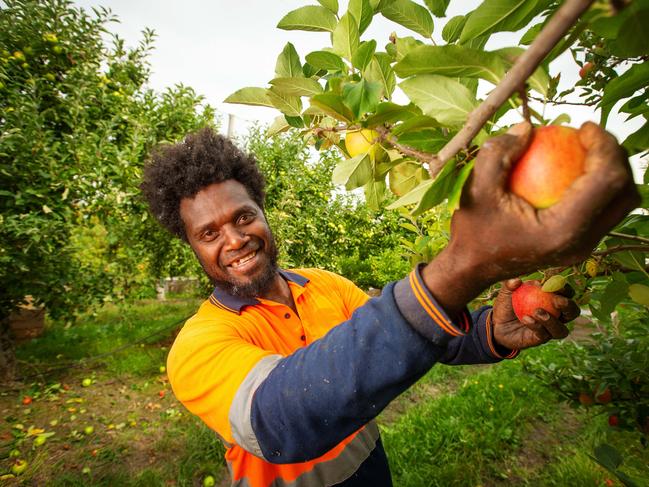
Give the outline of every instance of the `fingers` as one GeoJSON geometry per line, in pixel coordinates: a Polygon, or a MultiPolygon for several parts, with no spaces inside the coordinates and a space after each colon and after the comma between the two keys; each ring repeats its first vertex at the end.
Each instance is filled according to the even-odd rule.
{"type": "Polygon", "coordinates": [[[539,338],[547,337],[548,340],[549,338],[558,339],[565,338],[569,333],[568,328],[556,318],[552,316],[544,310],[539,308],[534,311],[534,316],[527,316],[523,317],[522,322],[525,326],[532,330],[539,338]]]}
{"type": "Polygon", "coordinates": [[[509,292],[510,293],[516,290],[522,284],[522,280],[519,278],[512,278],[514,279],[509,279],[503,282],[501,287],[501,291],[509,292]]]}
{"type": "Polygon", "coordinates": [[[505,192],[508,177],[512,164],[518,160],[527,147],[531,138],[531,125],[527,122],[523,122],[512,127],[506,134],[487,140],[482,146],[478,155],[474,172],[473,186],[476,194],[486,195],[505,192]]]}
{"type": "Polygon", "coordinates": [[[554,221],[558,228],[592,228],[592,222],[601,216],[607,227],[614,225],[633,208],[637,201],[636,191],[630,187],[633,180],[627,157],[615,138],[597,125],[589,122],[584,124],[579,130],[580,141],[586,150],[585,173],[577,179],[559,202],[543,212],[548,221],[554,221]]]}
{"type": "Polygon", "coordinates": [[[560,311],[561,315],[559,319],[564,323],[570,322],[577,318],[580,314],[580,309],[578,305],[573,301],[563,296],[557,296],[559,295],[553,297],[553,303],[556,308],[560,311]]]}
{"type": "Polygon", "coordinates": [[[536,321],[530,316],[525,315],[521,321],[521,322],[537,336],[540,342],[540,343],[544,343],[551,339],[552,337],[542,324],[536,321]]]}

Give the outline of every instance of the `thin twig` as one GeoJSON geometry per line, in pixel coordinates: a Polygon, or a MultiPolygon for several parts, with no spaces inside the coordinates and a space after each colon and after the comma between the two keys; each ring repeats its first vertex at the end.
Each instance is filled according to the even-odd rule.
{"type": "Polygon", "coordinates": [[[582,13],[588,9],[594,0],[566,0],[552,17],[530,46],[516,61],[510,70],[482,104],[472,111],[463,127],[440,151],[436,156],[434,162],[430,163],[429,172],[433,178],[441,170],[445,163],[466,147],[498,109],[533,73],[547,55],[571,28],[582,13]]]}
{"type": "Polygon", "coordinates": [[[402,154],[414,157],[421,162],[427,162],[429,164],[435,160],[435,155],[430,153],[424,152],[404,145],[397,142],[395,138],[386,127],[378,126],[374,128],[379,134],[379,140],[384,141],[399,150],[402,154]]]}
{"type": "Polygon", "coordinates": [[[649,244],[649,238],[633,235],[610,231],[609,234],[611,236],[643,242],[649,244]]]}
{"type": "Polygon", "coordinates": [[[627,251],[636,251],[645,252],[649,253],[649,245],[617,245],[600,251],[596,251],[591,255],[604,256],[618,252],[627,251]]]}

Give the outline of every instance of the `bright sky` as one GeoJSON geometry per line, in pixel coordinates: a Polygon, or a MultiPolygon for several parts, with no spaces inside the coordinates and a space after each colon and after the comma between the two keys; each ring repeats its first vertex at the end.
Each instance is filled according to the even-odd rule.
{"type": "MultiPolygon", "coordinates": [[[[236,1],[211,0],[156,1],[148,0],[76,0],[76,4],[85,8],[101,5],[110,8],[118,17],[121,23],[112,25],[109,29],[125,39],[127,45],[134,46],[141,38],[141,31],[148,26],[156,32],[155,48],[150,58],[152,67],[151,86],[158,91],[179,82],[192,87],[199,93],[205,96],[208,103],[216,108],[222,118],[224,131],[228,122],[228,114],[235,114],[234,131],[243,134],[254,120],[269,124],[279,113],[269,108],[227,104],[221,103],[228,95],[245,86],[265,86],[273,77],[276,58],[287,42],[293,42],[303,60],[305,54],[331,45],[327,33],[292,31],[284,31],[276,28],[278,21],[291,10],[309,4],[316,4],[316,0],[242,0],[236,1]]],[[[400,36],[419,35],[376,15],[369,29],[363,35],[363,39],[376,39],[380,47],[385,45],[391,32],[395,31],[400,36]]],[[[561,90],[571,86],[578,80],[578,68],[568,53],[551,66],[551,75],[562,74],[561,90]]],[[[583,107],[570,107],[565,110],[571,115],[573,127],[587,120],[597,121],[599,117],[592,109],[583,107]]],[[[624,123],[620,117],[613,117],[608,128],[621,140],[638,128],[638,123],[624,123]]],[[[515,45],[521,34],[502,33],[492,37],[486,49],[492,49],[508,45],[515,45]]],[[[479,4],[479,0],[452,1],[447,13],[447,18],[472,10],[479,4]]],[[[440,39],[443,24],[436,18],[434,39],[440,39]]],[[[341,0],[341,13],[347,4],[347,0],[341,0]]]]}

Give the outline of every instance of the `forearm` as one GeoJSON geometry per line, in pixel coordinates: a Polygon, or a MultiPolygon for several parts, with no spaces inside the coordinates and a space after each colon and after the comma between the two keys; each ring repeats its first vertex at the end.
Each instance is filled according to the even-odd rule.
{"type": "MultiPolygon", "coordinates": [[[[493,362],[503,358],[491,353],[485,331],[471,327],[470,317],[463,314],[463,321],[452,323],[427,291],[423,291],[421,278],[415,273],[397,284],[387,286],[380,298],[372,300],[356,311],[350,320],[334,328],[323,338],[285,358],[276,357],[259,382],[249,408],[233,404],[233,409],[251,411],[249,421],[257,453],[273,463],[290,463],[314,458],[327,451],[373,418],[392,400],[416,381],[438,361],[456,364],[493,362]]],[[[483,319],[478,326],[486,326],[483,319]]]]}
{"type": "Polygon", "coordinates": [[[427,288],[444,310],[451,316],[456,316],[474,299],[483,291],[497,280],[487,277],[495,273],[495,269],[489,269],[489,264],[473,262],[469,256],[463,254],[460,245],[452,241],[437,257],[423,268],[421,274],[427,288]]]}

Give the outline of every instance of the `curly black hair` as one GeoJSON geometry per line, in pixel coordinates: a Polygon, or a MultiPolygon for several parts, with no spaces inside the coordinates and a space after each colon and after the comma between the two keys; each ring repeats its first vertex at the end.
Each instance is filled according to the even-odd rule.
{"type": "Polygon", "coordinates": [[[218,134],[213,128],[206,127],[188,135],[180,143],[160,145],[153,150],[150,158],[144,168],[143,180],[140,187],[152,213],[160,223],[173,234],[187,241],[184,225],[180,215],[180,203],[183,198],[193,197],[202,189],[212,184],[234,179],[243,185],[250,196],[260,208],[264,209],[265,191],[265,180],[257,165],[256,160],[250,155],[246,154],[233,144],[228,138],[218,134]]]}

